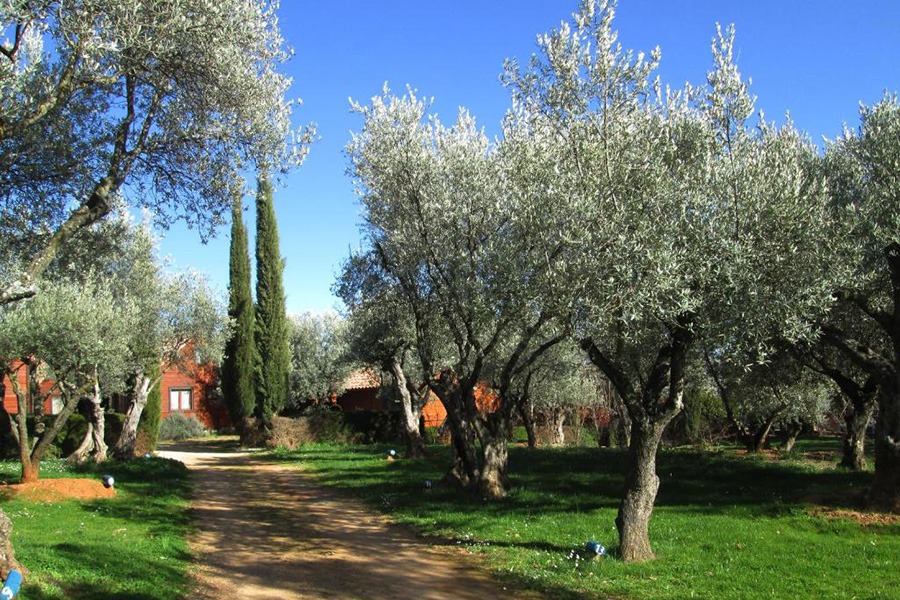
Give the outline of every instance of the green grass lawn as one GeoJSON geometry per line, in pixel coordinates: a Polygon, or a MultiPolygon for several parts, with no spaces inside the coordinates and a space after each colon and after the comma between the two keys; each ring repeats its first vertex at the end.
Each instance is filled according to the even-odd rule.
{"type": "MultiPolygon", "coordinates": [[[[900,523],[863,525],[846,518],[830,518],[816,509],[851,509],[872,475],[835,469],[831,463],[735,456],[733,451],[703,452],[688,450],[662,450],[658,463],[661,487],[651,526],[651,540],[658,559],[646,564],[626,564],[613,558],[586,559],[583,545],[589,540],[596,540],[615,551],[617,538],[614,521],[623,479],[623,453],[617,450],[512,448],[509,466],[513,488],[507,500],[490,502],[443,487],[425,488],[425,480],[438,481],[448,463],[447,448],[431,447],[430,459],[385,461],[386,446],[352,447],[318,446],[276,456],[302,464],[325,484],[346,490],[402,522],[413,524],[424,533],[462,546],[511,585],[538,589],[551,598],[681,599],[686,598],[900,598],[900,523]]],[[[803,444],[791,457],[802,456],[803,444]]]]}
{"type": "MultiPolygon", "coordinates": [[[[13,541],[17,559],[32,572],[18,597],[24,600],[41,600],[82,598],[96,600],[171,600],[181,597],[187,590],[186,570],[190,556],[184,539],[190,526],[187,510],[187,469],[180,463],[159,458],[151,458],[124,463],[111,463],[101,468],[71,469],[60,461],[44,460],[41,470],[41,478],[70,477],[98,477],[107,473],[115,476],[117,493],[116,498],[82,502],[73,500],[43,504],[15,499],[0,502],[0,506],[13,521],[13,541]]],[[[14,462],[0,462],[0,479],[15,482],[19,476],[19,464],[14,462]]]]}

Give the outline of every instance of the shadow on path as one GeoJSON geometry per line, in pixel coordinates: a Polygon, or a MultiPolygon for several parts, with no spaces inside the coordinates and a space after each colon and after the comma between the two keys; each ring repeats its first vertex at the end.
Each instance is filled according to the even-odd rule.
{"type": "Polygon", "coordinates": [[[160,455],[182,461],[190,468],[194,487],[193,516],[198,529],[190,544],[198,559],[194,574],[196,585],[192,599],[214,599],[236,597],[261,600],[302,599],[481,600],[494,597],[521,598],[463,563],[457,549],[436,547],[349,500],[315,484],[311,477],[292,467],[272,464],[248,452],[241,452],[233,442],[214,440],[165,446],[160,455]]]}

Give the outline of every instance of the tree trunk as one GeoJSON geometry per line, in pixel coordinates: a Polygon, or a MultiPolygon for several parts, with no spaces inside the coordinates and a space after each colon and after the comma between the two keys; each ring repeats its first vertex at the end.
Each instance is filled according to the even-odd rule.
{"type": "Polygon", "coordinates": [[[478,491],[484,497],[490,499],[497,499],[504,498],[507,494],[509,482],[507,474],[508,464],[508,435],[511,409],[510,405],[504,405],[488,416],[482,421],[479,430],[479,436],[482,447],[482,460],[480,476],[478,482],[478,491]]]}
{"type": "Polygon", "coordinates": [[[866,429],[874,411],[874,403],[860,403],[854,402],[848,403],[848,407],[844,412],[846,430],[843,442],[843,452],[840,466],[856,471],[864,470],[866,466],[865,451],[865,443],[866,429]]]}
{"type": "Polygon", "coordinates": [[[879,398],[879,414],[876,424],[874,445],[875,463],[875,476],[868,500],[873,507],[895,513],[900,513],[900,371],[896,371],[882,382],[879,398]]]}
{"type": "Polygon", "coordinates": [[[39,480],[39,476],[40,460],[32,461],[30,457],[21,458],[21,483],[32,483],[39,480]]]}
{"type": "Polygon", "coordinates": [[[454,461],[443,480],[449,482],[456,482],[465,487],[477,483],[480,477],[480,468],[475,441],[474,420],[478,417],[467,414],[474,411],[474,398],[469,398],[472,411],[468,410],[465,394],[474,394],[473,390],[461,390],[458,385],[454,385],[454,389],[448,390],[443,386],[439,389],[434,389],[445,408],[447,412],[447,420],[451,433],[451,441],[454,451],[454,461]]]}
{"type": "Polygon", "coordinates": [[[884,368],[879,383],[879,401],[874,443],[875,465],[874,481],[869,495],[869,501],[874,507],[896,513],[900,513],[900,244],[893,242],[884,250],[891,276],[892,298],[892,311],[885,328],[889,331],[893,351],[892,362],[884,368]]]}
{"type": "Polygon", "coordinates": [[[89,398],[90,402],[90,421],[93,426],[91,429],[93,440],[93,452],[92,456],[95,463],[100,464],[106,462],[108,449],[105,440],[105,423],[104,412],[101,404],[102,400],[99,383],[95,374],[94,388],[92,394],[89,398]]]}
{"type": "Polygon", "coordinates": [[[517,402],[516,407],[523,422],[527,437],[527,443],[529,448],[537,448],[537,442],[533,414],[533,406],[530,402],[526,402],[517,402]]]}
{"type": "Polygon", "coordinates": [[[783,447],[783,451],[787,453],[792,452],[798,436],[803,431],[803,425],[802,421],[797,420],[792,422],[787,434],[783,447]]]}
{"type": "Polygon", "coordinates": [[[787,405],[783,405],[774,410],[755,432],[751,440],[749,450],[758,453],[763,451],[767,444],[769,436],[774,425],[778,419],[787,409],[787,405]]]}
{"type": "Polygon", "coordinates": [[[27,571],[16,559],[14,553],[14,549],[11,541],[13,524],[5,512],[0,509],[0,576],[5,580],[8,576],[10,571],[14,569],[20,571],[23,575],[27,577],[27,571]]]}
{"type": "Polygon", "coordinates": [[[649,542],[649,524],[659,486],[659,480],[655,469],[657,451],[664,429],[674,416],[674,413],[666,418],[654,420],[632,420],[631,441],[626,464],[625,495],[620,505],[616,522],[620,543],[620,557],[627,562],[640,562],[653,559],[654,555],[649,542]]]}
{"type": "Polygon", "coordinates": [[[549,420],[548,427],[551,438],[551,445],[557,446],[561,446],[565,444],[565,436],[564,427],[566,416],[566,412],[561,408],[554,408],[549,411],[549,420]]]}
{"type": "Polygon", "coordinates": [[[508,445],[506,439],[491,438],[483,440],[483,460],[479,484],[479,493],[484,497],[490,499],[498,499],[503,498],[507,495],[508,485],[507,467],[508,463],[508,445]]]}
{"type": "Polygon", "coordinates": [[[89,421],[87,428],[86,434],[78,448],[67,458],[67,462],[71,464],[82,464],[87,461],[87,459],[90,453],[94,448],[93,423],[89,421]]]}
{"type": "Polygon", "coordinates": [[[442,478],[441,483],[452,487],[467,488],[472,483],[472,479],[469,475],[466,469],[457,446],[453,439],[454,435],[451,430],[451,454],[452,456],[451,465],[448,470],[442,478]]]}
{"type": "Polygon", "coordinates": [[[398,357],[393,356],[390,363],[390,369],[395,381],[396,387],[401,399],[402,411],[402,431],[406,446],[406,456],[410,458],[421,458],[425,456],[425,441],[421,433],[419,426],[422,410],[422,404],[418,399],[418,392],[413,389],[405,373],[398,357]]]}
{"type": "MultiPolygon", "coordinates": [[[[32,481],[37,480],[40,463],[45,453],[62,429],[77,406],[77,398],[82,394],[84,390],[71,390],[67,393],[62,391],[63,405],[61,411],[56,415],[50,427],[41,432],[29,454],[27,462],[23,459],[22,465],[23,475],[23,482],[27,482],[26,477],[34,477],[32,481]]],[[[27,440],[25,444],[20,444],[20,457],[22,453],[22,448],[27,446],[27,440]]]]}
{"type": "Polygon", "coordinates": [[[627,562],[641,562],[654,558],[649,539],[649,524],[660,482],[656,472],[656,455],[665,429],[683,408],[684,382],[688,350],[694,338],[690,328],[691,315],[685,314],[668,327],[669,335],[667,343],[661,347],[654,362],[642,380],[640,396],[627,370],[604,354],[588,337],[580,342],[590,359],[604,374],[615,388],[618,396],[626,407],[631,420],[630,443],[626,462],[625,491],[616,520],[620,544],[619,549],[620,557],[627,562]]]}
{"type": "Polygon", "coordinates": [[[149,377],[142,373],[138,373],[135,378],[135,382],[132,392],[132,400],[128,408],[120,436],[112,450],[113,456],[120,460],[127,460],[134,457],[135,448],[137,437],[137,430],[141,415],[146,405],[152,383],[149,377]]]}

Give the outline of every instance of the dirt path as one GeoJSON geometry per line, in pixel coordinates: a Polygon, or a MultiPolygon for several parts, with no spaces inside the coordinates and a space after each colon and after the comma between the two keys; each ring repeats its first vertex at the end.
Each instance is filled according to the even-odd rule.
{"type": "Polygon", "coordinates": [[[254,455],[204,443],[169,446],[159,454],[184,462],[191,471],[195,490],[192,504],[199,530],[190,543],[198,559],[193,575],[195,584],[191,599],[208,600],[230,598],[277,600],[337,599],[342,600],[420,600],[520,598],[462,562],[463,558],[454,548],[435,547],[355,503],[313,483],[310,476],[288,466],[270,464],[254,455]]]}

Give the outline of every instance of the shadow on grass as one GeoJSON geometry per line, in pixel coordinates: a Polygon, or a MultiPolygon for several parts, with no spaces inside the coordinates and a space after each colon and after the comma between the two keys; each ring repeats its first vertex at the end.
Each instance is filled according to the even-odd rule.
{"type": "MultiPolygon", "coordinates": [[[[391,513],[392,504],[417,505],[425,509],[443,506],[450,510],[476,506],[479,511],[503,513],[577,513],[606,508],[617,509],[623,491],[626,454],[624,450],[588,448],[539,449],[511,448],[509,467],[511,486],[509,497],[489,503],[474,495],[457,489],[438,486],[426,491],[424,481],[439,482],[449,461],[449,449],[433,445],[426,459],[387,461],[385,446],[354,446],[320,448],[271,455],[275,461],[299,462],[315,473],[323,484],[350,491],[391,513]]],[[[661,481],[656,507],[680,507],[699,513],[718,513],[725,509],[740,507],[757,516],[778,514],[787,507],[812,504],[835,508],[858,508],[872,475],[838,468],[815,469],[799,463],[736,455],[730,451],[709,452],[678,449],[660,451],[656,468],[661,481]]]]}
{"type": "Polygon", "coordinates": [[[222,436],[218,437],[185,440],[160,442],[158,446],[157,450],[162,451],[200,452],[236,452],[243,449],[240,445],[238,436],[222,436]]]}

